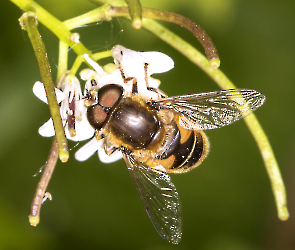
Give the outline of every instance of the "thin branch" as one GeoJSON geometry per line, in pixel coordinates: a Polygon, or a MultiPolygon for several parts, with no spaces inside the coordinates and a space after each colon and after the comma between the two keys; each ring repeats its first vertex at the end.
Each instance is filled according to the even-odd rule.
{"type": "Polygon", "coordinates": [[[84,60],[84,59],[83,55],[78,55],[80,56],[77,56],[72,67],[69,72],[69,75],[73,75],[74,76],[77,72],[79,68],[84,60]]]}
{"type": "MultiPolygon", "coordinates": [[[[174,23],[180,26],[185,28],[193,34],[198,40],[201,44],[204,49],[208,59],[213,69],[217,69],[220,65],[220,59],[215,46],[212,40],[206,32],[198,25],[191,20],[181,15],[175,13],[146,8],[142,8],[142,17],[146,18],[174,23]]],[[[110,14],[113,16],[122,16],[127,17],[129,16],[129,12],[127,7],[111,7],[110,14]]]]}
{"type": "MultiPolygon", "coordinates": [[[[142,8],[142,17],[149,18],[158,20],[171,22],[181,26],[188,30],[196,37],[203,47],[208,58],[209,62],[213,69],[217,69],[220,65],[220,60],[216,48],[208,34],[198,25],[189,19],[181,15],[170,12],[154,10],[155,9],[142,8]]],[[[64,21],[64,25],[69,29],[73,29],[80,26],[95,22],[102,21],[110,21],[114,17],[124,17],[129,18],[129,11],[128,7],[109,7],[107,4],[96,9],[74,18],[64,21]]]]}
{"type": "Polygon", "coordinates": [[[21,26],[27,30],[28,35],[33,47],[37,60],[39,67],[41,77],[46,93],[48,104],[49,109],[53,122],[56,136],[59,148],[59,156],[61,161],[66,162],[69,157],[69,153],[66,139],[59,110],[60,108],[56,100],[56,98],[53,81],[52,82],[51,70],[48,59],[46,49],[41,37],[37,28],[37,21],[36,16],[31,12],[27,12],[29,13],[24,13],[20,19],[21,26]]]}
{"type": "Polygon", "coordinates": [[[42,204],[43,199],[45,195],[45,193],[53,172],[55,168],[58,158],[58,146],[55,138],[54,136],[50,152],[44,169],[43,170],[42,176],[37,186],[36,190],[31,207],[31,209],[29,217],[29,221],[32,226],[36,226],[39,222],[40,218],[40,212],[42,204]]]}
{"type": "MultiPolygon", "coordinates": [[[[101,21],[110,21],[112,18],[109,13],[110,11],[110,6],[108,5],[104,5],[100,7],[90,11],[86,13],[81,15],[67,20],[63,22],[63,24],[67,29],[71,30],[80,26],[87,25],[85,24],[93,23],[101,21]]],[[[86,53],[84,54],[88,54],[90,53],[86,53]]]]}
{"type": "Polygon", "coordinates": [[[108,50],[108,51],[99,52],[94,54],[92,54],[91,58],[95,61],[97,61],[104,58],[110,57],[112,56],[111,51],[112,50],[108,50]]]}
{"type": "Polygon", "coordinates": [[[39,22],[40,22],[45,26],[61,40],[74,50],[78,55],[87,54],[91,54],[90,52],[81,42],[77,43],[71,40],[71,33],[65,25],[60,21],[35,2],[31,0],[9,0],[18,6],[20,8],[26,12],[29,11],[33,11],[37,17],[38,21],[39,22]]]}
{"type": "MultiPolygon", "coordinates": [[[[280,172],[279,167],[277,163],[269,141],[255,115],[251,114],[244,118],[244,119],[260,150],[268,174],[275,199],[278,212],[278,217],[282,220],[288,219],[289,215],[287,207],[286,193],[284,184],[280,172]]],[[[224,74],[220,69],[213,70],[208,63],[206,58],[192,46],[179,37],[156,22],[148,19],[143,19],[143,27],[156,35],[184,55],[195,64],[199,66],[210,77],[219,85],[221,89],[234,89],[236,87],[224,74]]]]}
{"type": "Polygon", "coordinates": [[[68,68],[68,45],[64,42],[60,40],[59,43],[59,50],[58,65],[57,70],[58,68],[57,77],[57,82],[59,81],[65,72],[67,72],[68,68]]]}
{"type": "MultiPolygon", "coordinates": [[[[117,8],[115,12],[110,10],[110,6],[106,5],[80,16],[66,21],[62,23],[47,12],[31,0],[10,0],[24,10],[35,10],[38,16],[38,20],[42,22],[46,26],[61,40],[70,46],[77,45],[72,48],[77,52],[78,55],[86,54],[91,55],[87,49],[80,43],[76,44],[70,40],[70,33],[68,29],[71,29],[88,23],[106,20],[110,20],[116,16],[124,16],[129,19],[129,13],[126,9],[121,9],[122,13],[120,14],[117,8]]],[[[278,209],[278,215],[280,219],[284,220],[288,218],[288,211],[286,205],[286,198],[285,189],[277,163],[268,140],[254,114],[244,118],[259,147],[266,166],[267,171],[270,179],[278,209]]],[[[235,88],[231,81],[219,70],[213,70],[205,57],[192,46],[156,22],[145,18],[142,21],[143,27],[153,33],[173,47],[202,69],[206,73],[223,89],[235,88]]],[[[157,12],[145,12],[146,16],[150,17],[154,14],[156,15],[155,19],[164,20],[157,16],[164,12],[157,12]]],[[[175,18],[180,20],[174,22],[181,24],[185,19],[181,20],[177,16],[179,15],[169,15],[167,16],[172,19],[175,18]]],[[[115,1],[107,1],[113,4],[113,2],[121,5],[125,5],[124,1],[117,0],[115,1]]],[[[207,45],[211,46],[210,40],[203,45],[203,46],[207,47],[207,45]]],[[[192,23],[187,25],[193,28],[192,23]]],[[[213,67],[215,62],[217,67],[218,63],[213,61],[213,67]]],[[[201,35],[201,40],[205,37],[201,35]]],[[[106,2],[101,0],[100,3],[106,2]]]]}
{"type": "Polygon", "coordinates": [[[268,174],[271,181],[271,185],[272,189],[276,202],[277,209],[278,211],[278,215],[281,220],[288,220],[289,214],[287,207],[287,200],[285,187],[283,182],[279,168],[272,149],[268,139],[264,131],[256,118],[254,114],[251,114],[245,117],[245,121],[255,140],[259,148],[263,158],[266,168],[268,174]]]}
{"type": "Polygon", "coordinates": [[[131,17],[132,24],[134,28],[139,29],[141,28],[142,10],[141,4],[140,4],[139,0],[125,0],[126,4],[127,2],[130,17],[131,17]]]}

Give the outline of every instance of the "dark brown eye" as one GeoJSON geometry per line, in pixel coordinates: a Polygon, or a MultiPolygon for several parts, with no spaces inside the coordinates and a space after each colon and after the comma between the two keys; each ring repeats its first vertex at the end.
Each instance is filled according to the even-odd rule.
{"type": "Polygon", "coordinates": [[[123,87],[119,85],[111,84],[107,85],[106,85],[99,89],[98,94],[98,103],[92,106],[87,109],[87,118],[91,126],[97,130],[100,130],[107,119],[108,115],[108,114],[114,105],[121,99],[123,92],[123,87]]]}
{"type": "Polygon", "coordinates": [[[101,129],[102,126],[107,117],[107,113],[104,110],[99,104],[95,104],[87,109],[87,118],[90,124],[93,128],[97,130],[101,129]]]}
{"type": "Polygon", "coordinates": [[[112,84],[108,84],[100,88],[98,94],[98,101],[101,106],[110,108],[114,106],[116,102],[120,99],[123,93],[123,87],[119,85],[112,84]]]}

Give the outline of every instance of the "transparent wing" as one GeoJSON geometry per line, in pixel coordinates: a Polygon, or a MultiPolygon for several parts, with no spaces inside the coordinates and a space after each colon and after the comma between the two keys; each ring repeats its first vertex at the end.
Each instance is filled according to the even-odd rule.
{"type": "Polygon", "coordinates": [[[157,100],[157,102],[160,106],[162,108],[172,109],[177,112],[182,114],[185,116],[180,118],[180,124],[188,129],[199,130],[214,129],[228,125],[235,121],[236,121],[247,115],[259,107],[264,103],[265,99],[264,95],[254,90],[244,89],[228,89],[230,90],[225,90],[203,93],[188,95],[170,97],[157,100]]]}
{"type": "Polygon", "coordinates": [[[127,166],[127,168],[138,193],[152,223],[159,234],[162,237],[169,242],[176,244],[178,244],[182,235],[182,224],[180,200],[176,189],[169,176],[163,167],[150,168],[143,165],[128,154],[123,152],[123,157],[127,166]]]}

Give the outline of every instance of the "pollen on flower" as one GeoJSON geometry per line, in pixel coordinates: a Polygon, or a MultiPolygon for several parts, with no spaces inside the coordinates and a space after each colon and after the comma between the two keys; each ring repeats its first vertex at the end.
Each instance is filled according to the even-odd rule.
{"type": "MultiPolygon", "coordinates": [[[[75,76],[71,75],[67,75],[59,85],[61,89],[55,89],[57,100],[60,104],[60,112],[67,139],[75,141],[80,141],[85,140],[91,138],[94,134],[94,129],[90,125],[87,119],[86,114],[87,109],[84,104],[84,101],[79,80],[75,76]]],[[[39,134],[46,137],[50,137],[55,135],[53,123],[51,117],[46,123],[39,128],[39,134]]],[[[46,102],[46,95],[43,84],[39,82],[36,82],[33,88],[34,94],[40,99],[46,102]]],[[[67,160],[67,157],[64,159],[67,160]]]]}
{"type": "MultiPolygon", "coordinates": [[[[89,142],[78,151],[75,156],[77,160],[87,160],[96,150],[102,162],[112,162],[122,158],[122,153],[118,150],[114,152],[109,156],[105,151],[104,144],[105,138],[99,138],[94,136],[95,130],[90,124],[87,118],[87,108],[98,103],[99,88],[109,84],[116,84],[122,86],[124,90],[124,94],[130,94],[135,90],[134,85],[138,86],[136,90],[141,96],[146,96],[146,100],[151,100],[159,99],[163,95],[159,88],[160,81],[151,77],[150,74],[164,72],[170,70],[174,65],[173,60],[168,56],[160,52],[140,52],[127,49],[117,44],[111,52],[115,60],[115,64],[109,64],[105,69],[94,61],[86,53],[84,56],[85,60],[93,69],[83,69],[80,73],[80,77],[85,83],[84,91],[82,92],[79,80],[73,75],[69,75],[65,74],[55,90],[57,94],[57,98],[60,105],[60,112],[67,139],[75,141],[80,141],[92,138],[89,142]]],[[[43,136],[49,137],[55,134],[52,120],[50,118],[49,121],[39,128],[39,133],[43,136]]],[[[40,99],[46,102],[46,95],[42,83],[38,82],[38,89],[42,89],[34,92],[40,99]]],[[[65,162],[69,157],[64,157],[65,162]]],[[[59,157],[63,158],[62,153],[59,157]]]]}
{"type": "Polygon", "coordinates": [[[71,137],[75,137],[77,134],[75,129],[73,128],[69,128],[69,132],[71,137]]]}

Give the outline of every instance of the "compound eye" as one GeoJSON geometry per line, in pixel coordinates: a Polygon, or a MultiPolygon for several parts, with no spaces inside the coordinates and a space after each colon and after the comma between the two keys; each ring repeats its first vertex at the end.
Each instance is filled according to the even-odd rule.
{"type": "Polygon", "coordinates": [[[107,117],[107,113],[104,111],[103,107],[98,104],[91,106],[87,109],[87,118],[90,124],[94,129],[99,130],[102,128],[103,124],[107,117]]]}
{"type": "Polygon", "coordinates": [[[122,96],[123,92],[123,87],[119,85],[113,84],[109,84],[100,88],[98,94],[98,100],[99,104],[105,108],[112,108],[119,100],[122,96]]]}
{"type": "Polygon", "coordinates": [[[98,103],[92,106],[88,107],[87,112],[87,118],[90,124],[94,129],[99,130],[101,129],[107,119],[108,115],[110,111],[116,104],[121,98],[123,93],[123,87],[119,85],[112,84],[108,84],[100,88],[98,92],[98,103]]]}

